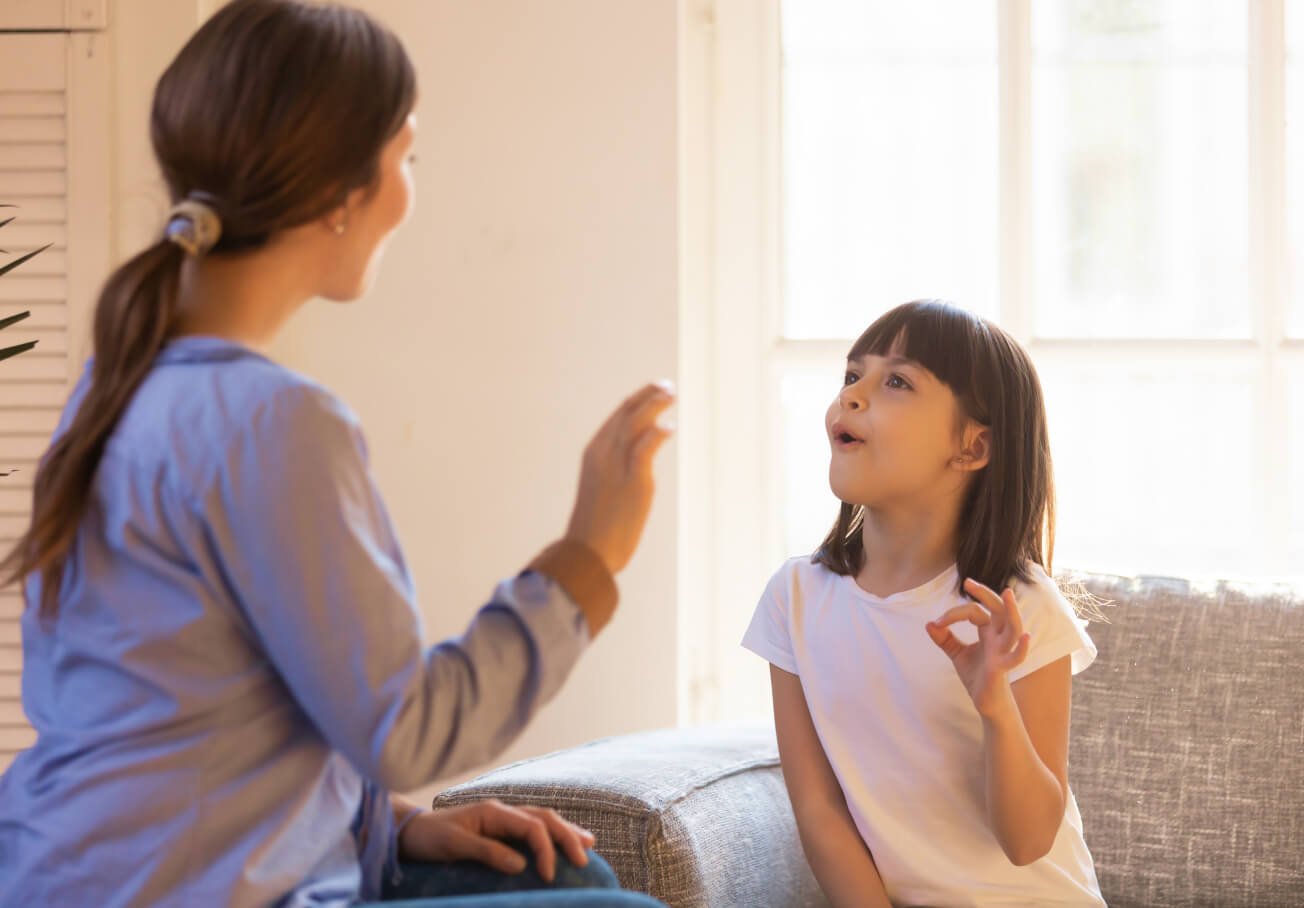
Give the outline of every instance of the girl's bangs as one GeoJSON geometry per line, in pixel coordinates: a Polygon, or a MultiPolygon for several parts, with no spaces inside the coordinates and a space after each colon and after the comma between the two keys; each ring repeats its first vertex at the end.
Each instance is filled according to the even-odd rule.
{"type": "Polygon", "coordinates": [[[972,389],[975,348],[980,335],[988,333],[981,318],[950,304],[935,299],[908,303],[894,308],[875,321],[855,342],[848,354],[849,361],[868,355],[886,356],[890,354],[902,355],[926,368],[960,397],[967,397],[972,389]]]}

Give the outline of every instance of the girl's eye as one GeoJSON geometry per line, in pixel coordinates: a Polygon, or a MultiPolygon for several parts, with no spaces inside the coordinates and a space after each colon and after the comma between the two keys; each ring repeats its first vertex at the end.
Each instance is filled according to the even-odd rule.
{"type": "Polygon", "coordinates": [[[858,380],[858,376],[854,373],[849,371],[844,374],[844,387],[853,383],[858,380]]]}
{"type": "Polygon", "coordinates": [[[887,380],[887,385],[893,389],[912,390],[910,385],[900,374],[892,373],[887,380]]]}

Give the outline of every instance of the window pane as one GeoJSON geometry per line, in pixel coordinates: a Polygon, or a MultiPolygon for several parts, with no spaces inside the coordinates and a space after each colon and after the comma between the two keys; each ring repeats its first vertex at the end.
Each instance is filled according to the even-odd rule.
{"type": "Polygon", "coordinates": [[[801,0],[783,5],[783,169],[785,254],[783,334],[795,338],[855,336],[890,305],[918,297],[946,297],[987,314],[995,314],[998,270],[996,15],[994,1],[950,0],[905,3],[864,0],[801,0]]]}
{"type": "Polygon", "coordinates": [[[1082,0],[1039,0],[1031,5],[1033,34],[1032,110],[1033,246],[1035,329],[1038,336],[1248,337],[1247,12],[1245,0],[1135,0],[1125,3],[1082,0]]]}
{"type": "Polygon", "coordinates": [[[1304,152],[1304,0],[1287,0],[1285,5],[1286,63],[1286,187],[1289,264],[1288,290],[1289,294],[1288,333],[1293,337],[1304,337],[1304,160],[1300,160],[1304,152]]]}
{"type": "Polygon", "coordinates": [[[1254,574],[1265,567],[1261,490],[1255,478],[1254,417],[1257,392],[1253,365],[1124,362],[1126,363],[1038,364],[1047,402],[1059,506],[1056,563],[1060,566],[1183,576],[1254,574]]]}

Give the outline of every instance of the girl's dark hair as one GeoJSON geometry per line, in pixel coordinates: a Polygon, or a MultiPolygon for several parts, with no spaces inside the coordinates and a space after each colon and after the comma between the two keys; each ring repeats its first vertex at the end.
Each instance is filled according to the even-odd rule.
{"type": "MultiPolygon", "coordinates": [[[[990,460],[969,483],[960,516],[957,562],[960,578],[973,578],[998,591],[1015,579],[1030,581],[1026,565],[1031,561],[1051,574],[1055,517],[1053,474],[1043,396],[1039,380],[1029,356],[1012,337],[996,325],[942,300],[920,300],[900,305],[881,316],[856,340],[847,357],[851,361],[867,354],[886,355],[899,343],[906,357],[921,364],[951,389],[960,407],[961,415],[991,429],[990,460]]],[[[835,525],[811,559],[839,574],[854,575],[862,569],[865,557],[862,541],[863,506],[842,503],[835,525]]]]}
{"type": "MultiPolygon", "coordinates": [[[[257,249],[278,232],[319,219],[343,203],[350,191],[375,188],[383,146],[401,129],[416,101],[416,72],[398,37],[360,11],[340,6],[289,0],[232,0],[204,23],[181,50],[156,85],[151,116],[151,143],[173,202],[200,192],[222,219],[222,235],[210,254],[221,255],[257,249]]],[[[35,480],[32,523],[0,567],[0,586],[40,571],[42,615],[53,614],[77,529],[90,507],[94,475],[110,435],[176,325],[182,248],[162,238],[109,275],[94,313],[91,385],[72,422],[44,456],[35,480]]]]}

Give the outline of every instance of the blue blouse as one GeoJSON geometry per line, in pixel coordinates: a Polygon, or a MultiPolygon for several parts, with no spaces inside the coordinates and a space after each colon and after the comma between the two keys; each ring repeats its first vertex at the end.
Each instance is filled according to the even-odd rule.
{"type": "MultiPolygon", "coordinates": [[[[65,573],[56,617],[39,617],[40,578],[28,578],[23,619],[23,704],[39,738],[0,778],[0,905],[100,905],[341,906],[378,897],[383,873],[398,873],[388,790],[410,790],[486,762],[501,751],[560,686],[589,639],[584,615],[558,583],[534,570],[501,582],[462,635],[424,650],[416,593],[398,541],[369,471],[363,438],[354,414],[322,387],[230,340],[185,336],[167,345],[109,439],[65,573]]],[[[88,388],[90,364],[67,404],[56,437],[67,425],[88,388]]]]}

